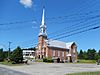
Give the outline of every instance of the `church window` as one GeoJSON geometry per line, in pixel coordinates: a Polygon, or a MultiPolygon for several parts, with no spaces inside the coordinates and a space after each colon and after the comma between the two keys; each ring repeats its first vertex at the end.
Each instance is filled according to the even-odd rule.
{"type": "Polygon", "coordinates": [[[55,50],[53,50],[53,56],[55,56],[55,50]]]}
{"type": "Polygon", "coordinates": [[[60,55],[60,51],[58,51],[58,58],[60,55]]]}
{"type": "Polygon", "coordinates": [[[76,52],[76,48],[74,46],[73,51],[74,54],[76,52]]]}
{"type": "Polygon", "coordinates": [[[64,57],[64,52],[62,52],[62,57],[64,57]]]}

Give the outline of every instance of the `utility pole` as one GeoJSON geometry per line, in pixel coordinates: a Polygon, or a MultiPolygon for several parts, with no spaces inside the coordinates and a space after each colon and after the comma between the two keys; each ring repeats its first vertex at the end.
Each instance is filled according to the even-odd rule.
{"type": "Polygon", "coordinates": [[[12,42],[8,42],[9,44],[8,56],[8,61],[10,58],[10,46],[12,42]]]}

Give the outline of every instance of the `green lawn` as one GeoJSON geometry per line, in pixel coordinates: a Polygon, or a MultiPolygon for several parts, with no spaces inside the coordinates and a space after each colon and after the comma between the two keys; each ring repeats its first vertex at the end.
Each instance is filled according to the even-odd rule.
{"type": "Polygon", "coordinates": [[[20,63],[22,64],[12,64],[12,62],[2,61],[4,62],[0,62],[0,64],[11,66],[20,66],[25,64],[20,63]]]}
{"type": "Polygon", "coordinates": [[[100,72],[82,72],[84,73],[79,73],[67,74],[65,75],[100,75],[100,72]]]}
{"type": "Polygon", "coordinates": [[[96,60],[78,60],[80,61],[76,63],[96,63],[96,60]]]}

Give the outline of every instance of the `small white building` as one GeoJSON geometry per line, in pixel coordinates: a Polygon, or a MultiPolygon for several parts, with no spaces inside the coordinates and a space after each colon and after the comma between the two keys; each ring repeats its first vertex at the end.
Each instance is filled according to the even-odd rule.
{"type": "Polygon", "coordinates": [[[29,58],[30,59],[35,58],[35,51],[33,50],[27,49],[23,49],[23,58],[29,58]]]}

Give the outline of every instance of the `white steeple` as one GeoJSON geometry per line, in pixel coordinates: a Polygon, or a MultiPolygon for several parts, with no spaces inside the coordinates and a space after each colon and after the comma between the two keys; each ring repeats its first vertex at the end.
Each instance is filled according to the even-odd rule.
{"type": "Polygon", "coordinates": [[[45,12],[45,9],[43,8],[42,21],[41,23],[39,36],[42,36],[47,37],[46,29],[45,20],[45,14],[44,16],[45,12]]]}
{"type": "Polygon", "coordinates": [[[44,17],[45,9],[43,7],[43,11],[42,20],[41,24],[44,25],[45,25],[44,17]]]}

